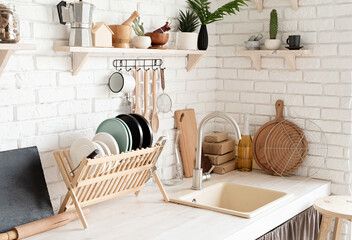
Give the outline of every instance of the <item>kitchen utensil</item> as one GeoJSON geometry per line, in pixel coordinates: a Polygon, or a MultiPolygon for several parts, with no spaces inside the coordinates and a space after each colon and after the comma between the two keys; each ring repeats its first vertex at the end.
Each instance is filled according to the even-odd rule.
{"type": "MultiPolygon", "coordinates": [[[[105,157],[105,153],[104,150],[101,145],[96,142],[92,142],[97,150],[98,150],[99,154],[98,153],[97,157],[105,157]]],[[[103,167],[102,167],[100,172],[98,173],[100,174],[104,172],[106,168],[106,164],[105,163],[103,167]]],[[[91,172],[89,176],[92,176],[94,172],[94,170],[92,171],[91,172]]]]}
{"type": "Polygon", "coordinates": [[[153,132],[151,127],[149,123],[142,115],[136,114],[129,114],[132,116],[138,121],[142,129],[143,133],[143,142],[142,147],[145,148],[149,147],[152,145],[153,141],[153,132]]]}
{"type": "Polygon", "coordinates": [[[282,100],[278,100],[276,103],[276,116],[274,120],[263,125],[256,133],[253,140],[253,156],[259,167],[260,167],[267,173],[273,175],[285,176],[295,172],[302,163],[307,154],[307,142],[301,129],[296,125],[284,119],[283,114],[284,104],[282,100]],[[270,159],[269,159],[265,156],[270,156],[270,159]]]}
{"type": "Polygon", "coordinates": [[[62,7],[65,7],[69,14],[69,23],[71,26],[69,41],[69,46],[93,47],[92,41],[91,28],[92,21],[92,17],[95,6],[92,4],[81,1],[70,3],[65,2],[67,1],[62,1],[57,5],[57,9],[59,18],[61,24],[66,25],[66,22],[63,21],[62,7]]]}
{"type": "Polygon", "coordinates": [[[149,122],[150,122],[149,118],[148,109],[148,97],[149,99],[148,91],[148,87],[149,83],[148,78],[148,70],[145,70],[144,75],[144,112],[143,117],[149,122]]]}
{"type": "Polygon", "coordinates": [[[301,43],[301,36],[299,35],[291,35],[287,38],[286,42],[289,46],[289,48],[294,49],[298,49],[302,46],[300,45],[301,43]]]}
{"type": "Polygon", "coordinates": [[[13,227],[35,221],[52,216],[53,212],[49,195],[47,188],[37,147],[29,147],[31,148],[26,148],[0,152],[0,232],[10,231],[13,227]]]}
{"type": "Polygon", "coordinates": [[[135,19],[139,16],[139,13],[136,11],[134,11],[128,19],[123,23],[121,24],[123,25],[130,26],[135,19]]]}
{"type": "Polygon", "coordinates": [[[286,47],[287,49],[292,50],[299,50],[303,48],[305,46],[301,46],[299,47],[295,48],[297,47],[286,47]]]}
{"type": "Polygon", "coordinates": [[[154,33],[148,32],[150,33],[146,33],[145,35],[150,37],[152,42],[152,46],[148,48],[155,49],[167,49],[167,47],[163,46],[168,42],[169,38],[169,33],[154,33]]]}
{"type": "Polygon", "coordinates": [[[151,121],[151,125],[154,133],[158,132],[159,126],[159,119],[157,114],[156,99],[156,70],[153,70],[153,77],[152,81],[153,93],[153,108],[151,121]]]}
{"type": "MultiPolygon", "coordinates": [[[[72,164],[73,170],[76,170],[80,164],[84,157],[88,156],[89,154],[97,148],[94,143],[87,138],[82,138],[75,140],[71,146],[70,151],[70,155],[72,160],[72,164]]],[[[103,153],[99,152],[98,156],[102,156],[102,154],[103,153]]],[[[101,149],[98,150],[101,151],[101,149]]]]}
{"type": "Polygon", "coordinates": [[[130,44],[129,43],[131,39],[132,33],[132,28],[131,26],[121,25],[109,25],[110,28],[113,32],[114,33],[112,41],[114,47],[117,48],[130,48],[130,44]]]}
{"type": "MultiPolygon", "coordinates": [[[[103,155],[106,156],[111,156],[111,153],[107,145],[103,142],[99,141],[95,141],[95,143],[97,143],[102,148],[104,153],[103,155]]],[[[106,164],[105,164],[102,170],[102,172],[108,172],[111,168],[112,167],[110,163],[106,164]]]]}
{"type": "Polygon", "coordinates": [[[162,155],[162,163],[160,179],[165,185],[172,186],[182,184],[183,180],[183,167],[179,146],[179,137],[181,133],[181,131],[176,129],[170,129],[172,130],[168,130],[166,134],[167,138],[168,145],[172,147],[175,154],[171,155],[167,152],[162,155]]]}
{"type": "Polygon", "coordinates": [[[197,136],[197,124],[194,109],[188,109],[186,110],[181,110],[175,111],[175,117],[177,129],[181,131],[180,139],[179,141],[185,176],[187,178],[193,176],[193,169],[195,165],[196,156],[197,136]]]}
{"type": "Polygon", "coordinates": [[[100,132],[95,135],[92,140],[95,141],[100,141],[104,143],[109,149],[111,153],[111,154],[116,155],[120,153],[118,145],[116,141],[112,135],[108,133],[102,132],[100,132]]]}
{"type": "Polygon", "coordinates": [[[125,126],[122,122],[117,119],[113,118],[109,119],[107,119],[102,122],[97,129],[96,133],[104,132],[108,133],[113,136],[117,143],[119,147],[120,152],[127,152],[129,148],[129,134],[125,126]]]}
{"type": "MultiPolygon", "coordinates": [[[[57,228],[66,225],[70,222],[79,218],[78,213],[76,212],[65,212],[67,213],[62,213],[46,218],[25,224],[20,226],[14,227],[11,231],[4,233],[0,234],[0,240],[12,240],[23,239],[37,234],[57,228]]],[[[84,215],[88,215],[90,211],[87,209],[83,209],[84,215]]]]}
{"type": "Polygon", "coordinates": [[[166,113],[171,111],[172,106],[172,102],[171,97],[167,94],[165,92],[165,79],[164,70],[163,67],[160,71],[161,79],[161,84],[163,92],[163,93],[158,96],[157,101],[157,105],[159,112],[166,113]]]}
{"type": "Polygon", "coordinates": [[[139,68],[136,64],[135,71],[135,108],[134,113],[139,114],[140,114],[139,98],[140,96],[139,90],[140,86],[139,79],[139,68]]]}
{"type": "Polygon", "coordinates": [[[127,74],[123,74],[120,72],[115,72],[111,74],[109,78],[109,87],[112,92],[117,93],[121,92],[124,93],[131,93],[134,91],[136,83],[135,78],[134,80],[133,76],[127,74]]]}
{"type": "Polygon", "coordinates": [[[137,120],[136,119],[136,118],[131,115],[122,114],[120,115],[119,115],[115,118],[118,118],[125,122],[129,128],[131,132],[133,141],[132,148],[134,150],[135,150],[142,147],[143,141],[143,131],[141,126],[137,120]]]}

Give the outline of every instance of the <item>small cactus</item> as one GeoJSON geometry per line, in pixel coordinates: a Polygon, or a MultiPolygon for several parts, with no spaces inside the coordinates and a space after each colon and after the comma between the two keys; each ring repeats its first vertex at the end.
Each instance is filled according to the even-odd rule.
{"type": "Polygon", "coordinates": [[[133,21],[133,25],[132,27],[134,31],[137,36],[143,36],[145,35],[144,30],[143,23],[140,23],[140,17],[138,17],[133,21]]]}
{"type": "Polygon", "coordinates": [[[274,8],[271,12],[270,21],[270,39],[276,39],[277,34],[278,30],[278,19],[277,12],[274,8]]]}

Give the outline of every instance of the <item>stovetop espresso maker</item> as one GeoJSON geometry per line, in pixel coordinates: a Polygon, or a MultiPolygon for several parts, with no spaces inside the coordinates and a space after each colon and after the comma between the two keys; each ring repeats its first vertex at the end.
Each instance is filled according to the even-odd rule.
{"type": "Polygon", "coordinates": [[[84,2],[81,0],[78,2],[68,3],[65,1],[61,1],[57,6],[58,13],[59,19],[61,24],[66,25],[67,23],[63,19],[63,15],[62,8],[67,9],[69,18],[69,23],[71,27],[70,32],[69,42],[69,46],[93,47],[92,40],[91,31],[92,17],[95,6],[92,4],[84,2]]]}

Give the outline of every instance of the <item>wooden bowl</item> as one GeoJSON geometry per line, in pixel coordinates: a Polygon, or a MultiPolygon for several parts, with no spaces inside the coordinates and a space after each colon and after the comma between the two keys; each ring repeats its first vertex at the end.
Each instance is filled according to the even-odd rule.
{"type": "Polygon", "coordinates": [[[112,37],[113,39],[112,43],[115,48],[130,48],[130,42],[132,34],[132,28],[131,26],[123,25],[109,25],[110,29],[114,32],[114,35],[112,37]]]}
{"type": "Polygon", "coordinates": [[[167,33],[154,33],[148,32],[150,33],[146,33],[145,35],[150,37],[152,41],[152,47],[150,48],[166,48],[162,46],[164,45],[168,42],[169,38],[169,34],[167,33]]]}

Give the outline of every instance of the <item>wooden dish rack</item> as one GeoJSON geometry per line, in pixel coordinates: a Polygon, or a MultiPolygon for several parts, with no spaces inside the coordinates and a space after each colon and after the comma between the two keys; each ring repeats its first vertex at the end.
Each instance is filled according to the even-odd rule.
{"type": "Polygon", "coordinates": [[[166,140],[161,136],[154,147],[99,158],[90,159],[84,158],[77,170],[73,174],[74,168],[70,157],[69,150],[60,151],[53,153],[68,191],[60,208],[59,213],[76,209],[84,228],[89,227],[83,213],[82,208],[91,205],[118,197],[133,192],[138,196],[139,192],[143,189],[147,180],[153,175],[157,183],[165,201],[169,201],[168,197],[155,170],[155,165],[166,144],[166,140]],[[112,164],[113,168],[106,172],[103,171],[105,164],[112,164]]]}

